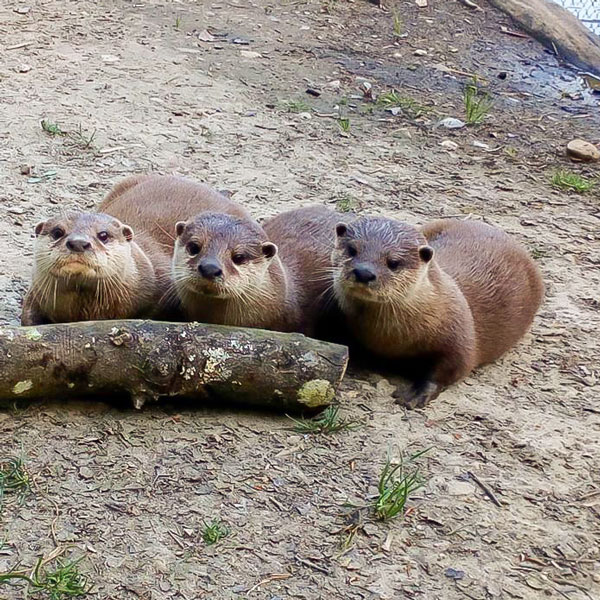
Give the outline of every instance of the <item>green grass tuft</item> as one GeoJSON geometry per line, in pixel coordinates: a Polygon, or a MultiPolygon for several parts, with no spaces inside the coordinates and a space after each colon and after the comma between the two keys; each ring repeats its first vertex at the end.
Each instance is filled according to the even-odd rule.
{"type": "Polygon", "coordinates": [[[552,176],[551,183],[556,188],[567,191],[573,191],[580,194],[585,193],[593,189],[597,182],[589,179],[570,171],[564,170],[559,170],[552,176]]]}
{"type": "Polygon", "coordinates": [[[404,28],[404,24],[402,19],[400,15],[397,11],[393,11],[393,32],[395,36],[399,37],[403,34],[404,28]]]}
{"type": "Polygon", "coordinates": [[[401,458],[399,463],[393,466],[389,456],[384,465],[378,484],[378,494],[373,505],[376,516],[381,520],[389,520],[404,512],[405,505],[410,495],[424,485],[424,480],[421,475],[418,467],[412,464],[430,449],[426,449],[411,456],[406,460],[401,458]]]}
{"type": "Polygon", "coordinates": [[[310,419],[296,419],[289,417],[295,424],[294,431],[306,434],[318,434],[322,433],[326,434],[355,429],[360,426],[359,422],[346,420],[339,416],[339,406],[330,406],[314,418],[310,419]]]}
{"type": "Polygon", "coordinates": [[[482,123],[491,110],[493,102],[488,92],[481,89],[478,84],[477,78],[473,78],[473,80],[465,86],[464,95],[464,100],[466,119],[467,124],[473,125],[482,123]]]}
{"type": "Polygon", "coordinates": [[[350,131],[350,119],[346,117],[340,117],[337,121],[340,128],[342,132],[347,133],[350,131]]]}
{"type": "Polygon", "coordinates": [[[283,101],[283,106],[288,112],[292,113],[296,113],[311,112],[311,106],[303,100],[289,100],[284,102],[283,101]]]}
{"type": "Polygon", "coordinates": [[[19,500],[19,502],[23,502],[30,491],[31,487],[31,482],[30,477],[24,465],[24,460],[22,456],[20,457],[14,457],[0,458],[0,512],[1,512],[5,495],[11,494],[15,494],[19,500]]]}
{"type": "Polygon", "coordinates": [[[345,213],[354,211],[358,206],[357,200],[350,195],[346,193],[341,193],[336,202],[336,209],[337,211],[345,213]]]}
{"type": "Polygon", "coordinates": [[[19,581],[24,581],[28,587],[28,591],[43,593],[46,600],[65,600],[85,596],[90,592],[91,588],[88,577],[80,572],[79,567],[80,559],[73,561],[57,561],[57,567],[52,570],[46,570],[43,565],[43,560],[40,558],[32,574],[28,575],[28,571],[18,571],[14,569],[5,573],[0,573],[0,585],[13,585],[19,581]]]}
{"type": "Polygon", "coordinates": [[[202,532],[202,536],[204,541],[207,545],[212,545],[218,542],[223,538],[229,535],[230,529],[225,525],[221,522],[217,520],[214,520],[209,523],[204,523],[204,527],[202,532]]]}
{"type": "Polygon", "coordinates": [[[377,106],[384,108],[400,108],[403,113],[408,117],[414,119],[418,118],[432,111],[431,108],[422,104],[411,98],[406,96],[401,96],[395,89],[381,94],[377,98],[377,106]]]}

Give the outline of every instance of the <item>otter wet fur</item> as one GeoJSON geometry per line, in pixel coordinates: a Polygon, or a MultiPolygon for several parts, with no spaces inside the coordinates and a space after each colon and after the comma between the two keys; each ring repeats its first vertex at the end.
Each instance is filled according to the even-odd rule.
{"type": "Polygon", "coordinates": [[[177,224],[177,238],[173,259],[173,278],[186,318],[205,322],[282,331],[306,332],[311,329],[313,302],[328,285],[322,273],[313,268],[320,264],[328,267],[333,244],[330,233],[339,216],[324,207],[309,207],[283,213],[265,223],[264,228],[252,219],[212,213],[201,214],[189,221],[177,224]],[[311,273],[315,273],[315,281],[309,278],[311,273]]]}
{"type": "Polygon", "coordinates": [[[114,186],[99,206],[99,213],[71,213],[51,219],[37,225],[32,286],[25,299],[22,318],[23,325],[83,320],[149,317],[171,318],[178,316],[176,304],[169,295],[171,258],[176,235],[175,224],[178,220],[208,210],[216,210],[244,216],[248,214],[243,207],[206,185],[175,176],[141,175],[127,178],[114,186]]]}
{"type": "Polygon", "coordinates": [[[332,258],[334,269],[334,293],[350,333],[366,351],[398,365],[410,365],[412,383],[409,394],[399,401],[410,407],[424,406],[448,386],[462,379],[478,366],[495,360],[516,344],[529,328],[543,299],[544,287],[539,270],[525,249],[500,230],[480,222],[453,220],[438,220],[425,225],[419,230],[412,226],[392,219],[363,217],[349,223],[338,223],[336,245],[332,258]]]}

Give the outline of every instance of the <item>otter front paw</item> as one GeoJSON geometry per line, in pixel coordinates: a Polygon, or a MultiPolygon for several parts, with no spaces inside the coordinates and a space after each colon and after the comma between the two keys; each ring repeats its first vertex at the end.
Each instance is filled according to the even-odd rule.
{"type": "Polygon", "coordinates": [[[434,382],[429,381],[424,383],[416,384],[410,387],[408,391],[400,390],[396,390],[393,395],[396,403],[410,409],[421,408],[425,407],[429,402],[437,397],[443,390],[443,388],[434,382]]]}

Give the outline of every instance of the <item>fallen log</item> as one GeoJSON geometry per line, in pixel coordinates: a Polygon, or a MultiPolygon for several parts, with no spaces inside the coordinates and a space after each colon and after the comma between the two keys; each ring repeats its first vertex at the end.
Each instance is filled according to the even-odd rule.
{"type": "Polygon", "coordinates": [[[160,398],[176,396],[205,401],[216,399],[286,411],[315,410],[331,404],[346,369],[348,354],[346,347],[315,340],[302,335],[192,323],[178,323],[135,320],[82,322],[31,327],[0,327],[0,403],[7,404],[19,399],[61,398],[129,394],[135,407],[140,408],[148,401],[156,401],[160,398]]]}

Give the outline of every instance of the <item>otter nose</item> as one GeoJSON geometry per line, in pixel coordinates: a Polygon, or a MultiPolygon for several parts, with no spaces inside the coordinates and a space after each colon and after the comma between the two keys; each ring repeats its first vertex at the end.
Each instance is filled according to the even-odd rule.
{"type": "Polygon", "coordinates": [[[79,236],[70,236],[66,242],[66,246],[70,251],[75,252],[82,253],[91,248],[91,244],[87,237],[79,236]]]}
{"type": "Polygon", "coordinates": [[[222,270],[219,265],[214,262],[210,262],[202,262],[198,264],[198,270],[201,275],[206,279],[213,280],[219,277],[223,274],[222,270]]]}
{"type": "Polygon", "coordinates": [[[362,266],[354,268],[352,272],[356,281],[360,283],[368,284],[370,282],[376,280],[376,274],[368,267],[362,266]]]}

